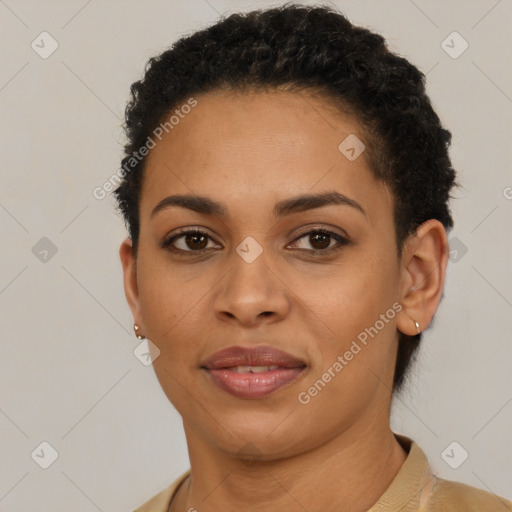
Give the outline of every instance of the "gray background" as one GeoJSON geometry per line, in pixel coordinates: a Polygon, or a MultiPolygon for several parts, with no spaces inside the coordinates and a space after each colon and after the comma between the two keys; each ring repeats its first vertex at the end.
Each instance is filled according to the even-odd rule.
{"type": "MultiPolygon", "coordinates": [[[[118,248],[126,230],[114,210],[112,197],[97,201],[91,193],[119,168],[123,138],[120,126],[130,84],[140,77],[147,58],[162,51],[178,37],[214,21],[221,14],[278,3],[216,0],[160,1],[26,1],[0,0],[0,119],[1,166],[0,175],[0,331],[2,351],[0,379],[0,511],[66,511],[71,505],[75,512],[131,510],[170,483],[189,466],[180,419],[161,390],[151,366],[146,367],[132,354],[138,343],[132,332],[132,319],[124,297],[118,248]],[[40,53],[51,49],[51,41],[38,36],[45,30],[58,42],[58,49],[45,59],[30,46],[34,40],[40,53]],[[48,470],[39,467],[51,454],[40,442],[47,441],[59,454],[48,470]]],[[[392,48],[411,60],[427,74],[429,94],[443,122],[453,132],[452,156],[462,187],[456,191],[453,209],[456,226],[450,235],[452,250],[444,296],[432,327],[426,332],[418,363],[407,391],[394,400],[392,428],[415,439],[428,455],[435,473],[512,498],[512,378],[511,374],[512,284],[512,184],[510,138],[512,134],[512,76],[510,62],[512,7],[511,0],[447,1],[404,0],[386,1],[336,1],[353,22],[382,32],[392,48]],[[455,59],[446,52],[441,43],[455,30],[470,44],[467,50],[455,59]],[[452,465],[466,449],[470,457],[455,470],[441,454],[454,441],[460,444],[450,453],[452,465]]],[[[447,40],[453,54],[462,50],[462,39],[453,36],[447,40]]]]}

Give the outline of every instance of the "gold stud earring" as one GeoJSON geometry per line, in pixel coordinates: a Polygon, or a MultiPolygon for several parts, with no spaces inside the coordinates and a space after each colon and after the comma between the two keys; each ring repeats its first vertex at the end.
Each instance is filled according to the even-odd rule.
{"type": "Polygon", "coordinates": [[[417,329],[417,334],[421,334],[421,330],[420,325],[417,321],[414,321],[416,329],[417,329]]]}
{"type": "Polygon", "coordinates": [[[140,328],[137,324],[134,324],[134,330],[136,337],[140,340],[146,339],[144,338],[146,337],[138,332],[140,328]]]}

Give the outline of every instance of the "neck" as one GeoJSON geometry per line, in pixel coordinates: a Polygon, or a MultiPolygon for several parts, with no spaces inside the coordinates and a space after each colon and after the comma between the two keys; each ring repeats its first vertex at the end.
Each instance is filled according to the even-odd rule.
{"type": "Polygon", "coordinates": [[[276,511],[333,510],[367,511],[376,502],[393,480],[408,455],[398,442],[389,427],[380,430],[372,423],[364,430],[353,428],[308,452],[277,460],[250,462],[214,449],[202,439],[186,428],[191,466],[191,476],[180,488],[171,505],[170,511],[197,510],[202,512],[232,510],[243,510],[272,512],[276,511]]]}

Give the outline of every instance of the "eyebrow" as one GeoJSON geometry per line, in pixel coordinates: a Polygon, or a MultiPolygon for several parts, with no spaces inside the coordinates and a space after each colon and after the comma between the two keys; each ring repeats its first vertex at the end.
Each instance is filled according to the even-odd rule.
{"type": "MultiPolygon", "coordinates": [[[[359,211],[366,216],[366,212],[360,204],[354,200],[346,196],[335,191],[316,194],[305,194],[283,200],[277,203],[273,210],[274,217],[280,217],[329,205],[338,205],[351,207],[359,211]]],[[[210,215],[215,215],[221,217],[226,217],[228,209],[224,204],[205,196],[189,195],[171,195],[161,200],[153,209],[150,216],[151,218],[159,212],[172,207],[179,207],[188,209],[201,214],[210,215]]]]}

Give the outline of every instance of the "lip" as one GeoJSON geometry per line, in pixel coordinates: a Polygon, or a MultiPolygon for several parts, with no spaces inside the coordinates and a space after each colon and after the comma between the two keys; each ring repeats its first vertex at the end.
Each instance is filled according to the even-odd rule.
{"type": "Polygon", "coordinates": [[[259,346],[248,348],[237,346],[232,346],[215,353],[203,362],[201,366],[218,386],[225,391],[238,398],[245,399],[257,399],[265,397],[282,387],[298,378],[306,368],[305,362],[285,352],[269,346],[259,346]],[[268,366],[277,368],[255,373],[238,373],[235,368],[240,366],[250,366],[254,367],[268,366]]]}

